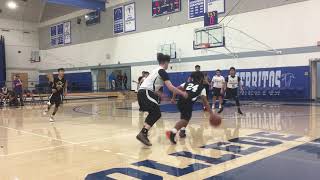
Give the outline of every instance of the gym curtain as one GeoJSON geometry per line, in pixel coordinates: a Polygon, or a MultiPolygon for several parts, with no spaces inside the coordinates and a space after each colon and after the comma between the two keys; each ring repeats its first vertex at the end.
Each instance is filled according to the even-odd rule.
{"type": "Polygon", "coordinates": [[[5,84],[6,78],[6,64],[5,47],[5,40],[4,36],[0,36],[0,87],[1,87],[5,84]]]}

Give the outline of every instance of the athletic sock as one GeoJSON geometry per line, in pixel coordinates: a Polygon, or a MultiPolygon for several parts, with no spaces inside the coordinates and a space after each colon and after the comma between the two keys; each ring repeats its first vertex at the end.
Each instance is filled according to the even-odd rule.
{"type": "Polygon", "coordinates": [[[177,129],[175,128],[174,128],[170,131],[175,134],[177,133],[177,129]]]}
{"type": "Polygon", "coordinates": [[[141,133],[146,134],[148,134],[148,129],[144,128],[142,128],[141,133]]]}

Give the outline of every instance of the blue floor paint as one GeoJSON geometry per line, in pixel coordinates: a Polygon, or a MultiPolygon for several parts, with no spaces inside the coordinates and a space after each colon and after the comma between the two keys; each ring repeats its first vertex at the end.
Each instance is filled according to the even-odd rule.
{"type": "Polygon", "coordinates": [[[311,142],[313,142],[320,143],[320,138],[318,139],[316,139],[311,142]]]}
{"type": "MultiPolygon", "coordinates": [[[[315,144],[307,143],[302,145],[301,145],[283,152],[261,160],[240,167],[220,174],[206,179],[207,180],[320,180],[320,144],[315,144]]],[[[314,141],[316,142],[320,142],[320,138],[314,141]]]]}

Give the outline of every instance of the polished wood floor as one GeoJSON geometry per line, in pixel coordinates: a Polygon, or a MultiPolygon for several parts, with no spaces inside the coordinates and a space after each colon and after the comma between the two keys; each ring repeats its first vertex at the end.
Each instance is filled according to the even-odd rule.
{"type": "Polygon", "coordinates": [[[279,103],[244,102],[243,109],[245,115],[241,116],[235,113],[235,107],[228,107],[223,114],[223,124],[218,128],[209,127],[207,114],[201,111],[194,112],[193,117],[187,130],[187,138],[179,140],[177,145],[171,145],[165,136],[165,131],[171,129],[180,116],[179,113],[168,113],[164,112],[162,118],[150,132],[150,139],[153,143],[153,147],[146,147],[139,143],[135,138],[141,127],[146,114],[139,112],[137,102],[133,100],[102,99],[94,100],[70,101],[64,105],[57,114],[55,123],[49,123],[48,116],[41,115],[44,107],[39,105],[20,108],[0,108],[0,180],[60,180],[105,179],[109,178],[118,179],[157,179],[154,177],[160,177],[164,179],[204,179],[218,175],[274,155],[311,141],[320,137],[320,105],[316,103],[279,103]],[[219,158],[230,153],[234,156],[215,163],[214,159],[219,160],[219,158]],[[233,145],[232,147],[241,147],[239,151],[226,149],[227,143],[233,145]],[[108,171],[117,168],[124,168],[127,173],[122,173],[116,169],[113,174],[108,171]],[[269,145],[269,141],[263,139],[275,140],[281,143],[269,145]],[[259,148],[244,154],[251,146],[259,148]],[[96,173],[106,171],[103,177],[96,173]],[[183,151],[181,156],[172,154],[183,151]],[[193,154],[193,157],[186,157],[185,154],[193,154]],[[225,142],[224,146],[220,146],[221,142],[225,142]],[[212,143],[219,146],[213,148],[212,143]],[[243,136],[246,142],[241,142],[243,136]],[[136,162],[142,162],[138,166],[136,162]]]}

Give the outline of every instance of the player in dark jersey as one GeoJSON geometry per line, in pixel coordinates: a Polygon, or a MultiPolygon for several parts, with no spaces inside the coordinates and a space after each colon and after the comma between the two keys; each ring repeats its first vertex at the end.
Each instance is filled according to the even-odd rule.
{"type": "Polygon", "coordinates": [[[154,69],[150,74],[143,82],[140,87],[137,95],[140,108],[141,111],[144,111],[149,113],[145,120],[144,125],[140,132],[136,137],[139,141],[148,146],[152,146],[148,138],[148,132],[153,125],[161,118],[161,113],[159,105],[163,87],[165,85],[170,91],[181,95],[188,98],[188,94],[185,92],[180,90],[173,86],[166,71],[168,69],[170,61],[170,56],[161,53],[157,53],[157,59],[160,67],[154,69]]]}
{"type": "MultiPolygon", "coordinates": [[[[201,96],[205,108],[212,114],[213,112],[210,107],[207,97],[206,89],[205,88],[203,84],[204,76],[200,71],[196,71],[198,72],[193,72],[190,77],[191,77],[191,82],[188,82],[181,84],[179,88],[182,89],[188,93],[188,97],[189,98],[179,97],[178,101],[177,106],[181,114],[180,121],[176,123],[175,127],[170,131],[167,131],[166,134],[170,141],[174,144],[176,144],[176,142],[175,138],[178,131],[180,131],[179,134],[180,138],[185,138],[186,136],[186,130],[185,130],[192,116],[193,106],[195,101],[196,102],[199,96],[200,97],[201,96]]],[[[171,103],[175,103],[175,95],[174,93],[171,101],[173,102],[171,103]]]]}
{"type": "Polygon", "coordinates": [[[62,98],[63,94],[65,97],[67,90],[67,82],[64,77],[65,70],[63,68],[59,68],[61,69],[58,69],[58,77],[56,77],[54,78],[52,83],[50,83],[51,89],[52,89],[52,93],[50,97],[49,98],[48,106],[46,110],[45,109],[45,114],[49,111],[52,105],[55,105],[54,111],[50,117],[50,122],[54,122],[54,117],[59,107],[62,102],[62,98]]]}

